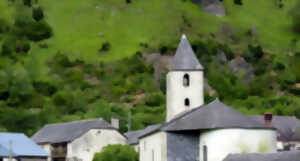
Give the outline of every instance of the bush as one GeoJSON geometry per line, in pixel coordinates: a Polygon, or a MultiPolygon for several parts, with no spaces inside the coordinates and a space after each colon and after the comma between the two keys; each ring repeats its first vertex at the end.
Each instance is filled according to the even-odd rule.
{"type": "Polygon", "coordinates": [[[110,50],[111,48],[111,44],[108,42],[104,42],[101,47],[99,51],[100,52],[106,52],[110,50]]]}
{"type": "Polygon", "coordinates": [[[25,21],[21,19],[17,19],[15,23],[15,31],[18,36],[21,37],[25,36],[26,37],[30,40],[35,41],[39,41],[50,38],[52,35],[52,30],[48,23],[47,23],[44,21],[35,22],[33,21],[25,21]]]}
{"type": "Polygon", "coordinates": [[[299,11],[300,5],[300,1],[298,0],[298,1],[294,7],[290,10],[290,14],[292,18],[293,24],[293,30],[299,33],[300,33],[300,9],[299,11]]]}
{"type": "Polygon", "coordinates": [[[234,3],[237,5],[243,5],[243,4],[242,0],[234,0],[234,3]]]}
{"type": "Polygon", "coordinates": [[[0,19],[0,33],[1,33],[5,32],[9,30],[9,27],[7,21],[6,21],[2,19],[0,19]]]}
{"type": "Polygon", "coordinates": [[[17,41],[15,47],[15,51],[18,53],[23,53],[21,52],[26,53],[30,50],[30,43],[26,41],[17,41]]]}
{"type": "Polygon", "coordinates": [[[128,145],[109,145],[105,147],[104,147],[102,152],[98,153],[95,154],[93,160],[94,161],[138,161],[138,154],[133,148],[128,145]]]}
{"type": "Polygon", "coordinates": [[[32,1],[30,0],[23,0],[23,4],[26,6],[31,7],[32,5],[32,1]]]}
{"type": "Polygon", "coordinates": [[[34,8],[32,13],[32,17],[37,21],[39,21],[43,19],[44,18],[44,14],[42,8],[40,7],[36,8],[34,8]]]}

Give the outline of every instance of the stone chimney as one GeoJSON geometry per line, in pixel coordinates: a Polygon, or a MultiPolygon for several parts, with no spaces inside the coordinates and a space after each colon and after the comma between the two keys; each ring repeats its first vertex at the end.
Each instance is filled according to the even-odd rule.
{"type": "Polygon", "coordinates": [[[267,126],[272,126],[272,121],[273,117],[272,113],[268,112],[267,112],[265,113],[264,114],[264,124],[267,126]]]}
{"type": "Polygon", "coordinates": [[[114,128],[119,129],[120,128],[119,125],[119,120],[121,120],[117,117],[111,117],[111,124],[114,128]]]}

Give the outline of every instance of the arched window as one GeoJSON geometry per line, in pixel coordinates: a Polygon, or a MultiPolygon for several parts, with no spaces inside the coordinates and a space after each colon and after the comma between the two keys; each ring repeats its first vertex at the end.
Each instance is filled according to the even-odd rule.
{"type": "Polygon", "coordinates": [[[190,106],[190,101],[187,97],[184,101],[185,106],[190,106]]]}
{"type": "Polygon", "coordinates": [[[190,84],[190,78],[188,74],[185,74],[183,78],[183,86],[188,87],[190,84]]]}

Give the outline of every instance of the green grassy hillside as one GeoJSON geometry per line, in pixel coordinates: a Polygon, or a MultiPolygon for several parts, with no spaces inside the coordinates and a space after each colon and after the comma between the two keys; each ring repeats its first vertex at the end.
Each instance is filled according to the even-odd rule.
{"type": "Polygon", "coordinates": [[[132,3],[128,4],[121,0],[74,0],[70,1],[50,0],[45,0],[40,2],[45,11],[47,20],[54,29],[54,37],[47,41],[55,51],[61,50],[89,61],[100,60],[114,60],[129,56],[142,49],[139,43],[147,43],[153,51],[162,43],[175,45],[182,32],[185,32],[192,40],[197,39],[205,39],[211,33],[215,33],[222,42],[227,40],[223,38],[227,34],[222,32],[222,24],[227,23],[239,41],[237,44],[232,44],[236,48],[240,48],[248,45],[248,39],[244,34],[254,26],[258,31],[257,42],[275,53],[282,54],[290,48],[291,40],[295,38],[300,38],[294,34],[291,29],[291,21],[288,12],[294,4],[295,0],[284,1],[285,7],[280,9],[275,5],[275,1],[245,0],[243,6],[236,5],[230,0],[224,1],[224,5],[227,10],[228,14],[225,18],[219,18],[203,13],[200,7],[190,2],[184,2],[181,0],[153,0],[149,1],[141,0],[133,0],[132,3]],[[112,47],[109,52],[101,55],[97,53],[103,42],[110,42],[112,47]],[[184,23],[183,16],[192,25],[188,28],[184,23]],[[99,33],[104,35],[102,37],[97,36],[99,33]]]}
{"type": "Polygon", "coordinates": [[[128,113],[132,112],[132,129],[141,129],[148,125],[163,122],[165,114],[165,80],[163,75],[160,81],[154,80],[154,68],[143,59],[142,54],[159,52],[163,55],[173,55],[182,33],[187,34],[195,50],[196,54],[206,69],[205,74],[211,87],[217,92],[213,95],[206,94],[206,103],[217,97],[226,103],[245,113],[252,114],[261,114],[266,111],[270,111],[275,114],[294,115],[300,118],[300,74],[299,69],[300,53],[300,34],[293,31],[290,10],[295,7],[297,0],[283,0],[281,5],[278,0],[243,0],[243,5],[236,5],[233,0],[222,0],[227,13],[225,17],[216,17],[202,11],[202,6],[195,4],[188,0],[131,0],[131,4],[123,0],[1,0],[0,5],[0,130],[24,132],[31,135],[43,125],[49,123],[101,117],[109,120],[112,115],[121,115],[121,131],[126,131],[128,113]],[[233,73],[230,69],[230,61],[241,56],[253,69],[254,78],[245,83],[245,72],[233,73]],[[217,61],[217,54],[220,50],[224,51],[228,61],[221,63],[217,61]]]}

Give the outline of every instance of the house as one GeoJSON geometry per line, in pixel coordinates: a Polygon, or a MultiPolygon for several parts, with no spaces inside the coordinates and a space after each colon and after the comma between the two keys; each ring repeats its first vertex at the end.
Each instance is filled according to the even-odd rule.
{"type": "MultiPolygon", "coordinates": [[[[102,148],[110,144],[126,144],[126,137],[119,132],[117,127],[114,127],[104,120],[102,119],[96,119],[94,120],[87,120],[74,122],[51,124],[45,126],[35,134],[32,138],[36,143],[43,147],[46,151],[50,153],[53,161],[62,161],[66,160],[83,161],[92,161],[95,152],[101,152],[102,148]]],[[[116,121],[111,121],[117,125],[116,121]]]]}
{"type": "Polygon", "coordinates": [[[159,127],[160,129],[161,124],[155,124],[157,125],[153,125],[149,126],[146,128],[142,130],[132,131],[128,132],[124,134],[127,138],[127,144],[131,146],[135,149],[136,152],[139,152],[140,147],[139,146],[139,137],[140,137],[147,134],[152,132],[158,129],[159,127]]]}
{"type": "MultiPolygon", "coordinates": [[[[286,116],[272,116],[270,121],[270,126],[272,126],[276,128],[277,130],[277,149],[280,151],[287,150],[291,150],[295,149],[297,145],[296,145],[299,140],[295,138],[296,136],[295,137],[296,128],[299,127],[300,127],[300,119],[299,121],[296,117],[286,116]]],[[[265,124],[266,120],[264,116],[249,116],[256,120],[260,122],[265,124]]],[[[300,146],[299,142],[298,145],[300,146]]]]}
{"type": "Polygon", "coordinates": [[[261,154],[263,153],[257,154],[232,154],[227,156],[223,161],[300,161],[300,151],[289,151],[287,152],[271,153],[267,153],[261,154]]]}
{"type": "Polygon", "coordinates": [[[10,158],[15,161],[46,161],[49,155],[49,154],[36,144],[33,141],[23,134],[19,133],[0,133],[0,161],[8,161],[10,158]]]}
{"type": "Polygon", "coordinates": [[[181,41],[174,57],[173,62],[167,75],[167,115],[166,122],[161,125],[153,131],[139,137],[140,153],[140,161],[222,161],[228,154],[235,153],[247,153],[270,152],[276,152],[276,130],[274,127],[265,125],[265,124],[255,120],[248,116],[241,113],[226,105],[217,99],[209,104],[204,104],[204,69],[196,57],[185,35],[183,35],[181,41]]]}

